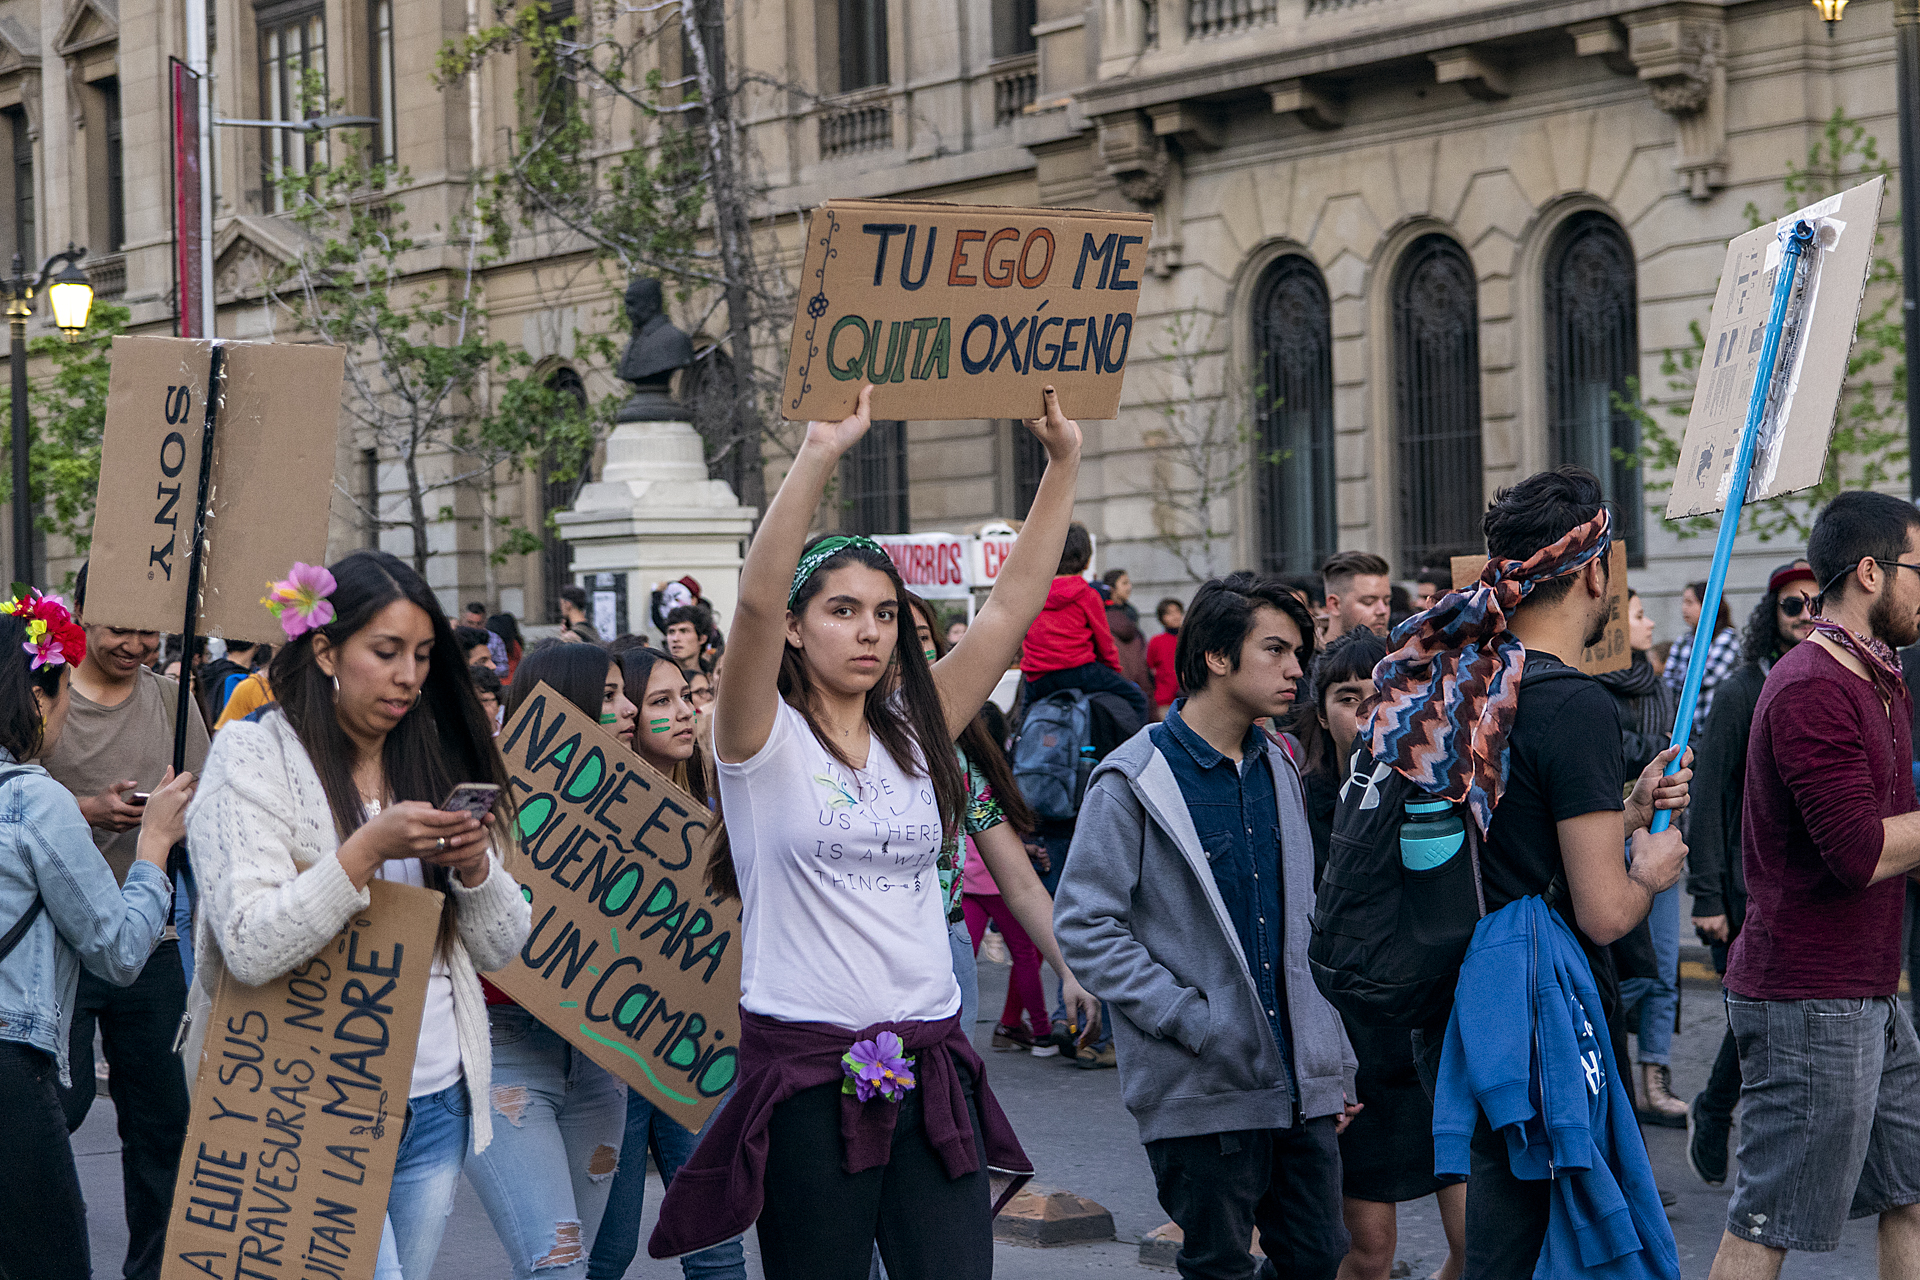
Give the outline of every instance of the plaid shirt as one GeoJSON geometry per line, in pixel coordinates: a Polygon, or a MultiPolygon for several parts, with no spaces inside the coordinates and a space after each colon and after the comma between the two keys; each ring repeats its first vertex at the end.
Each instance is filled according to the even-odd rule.
{"type": "MultiPolygon", "coordinates": [[[[1693,718],[1692,737],[1697,739],[1703,731],[1717,685],[1738,667],[1741,646],[1738,632],[1729,626],[1716,634],[1708,651],[1700,690],[1693,718]]],[[[1669,654],[1663,673],[1663,681],[1674,693],[1677,701],[1685,680],[1695,636],[1689,633],[1676,641],[1669,654]]]]}

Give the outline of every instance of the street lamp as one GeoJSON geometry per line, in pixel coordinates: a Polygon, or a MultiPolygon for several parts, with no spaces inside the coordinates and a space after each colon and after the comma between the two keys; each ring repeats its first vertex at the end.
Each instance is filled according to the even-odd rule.
{"type": "Polygon", "coordinates": [[[1813,5],[1827,25],[1829,37],[1833,36],[1836,25],[1842,20],[1843,12],[1850,0],[1812,0],[1813,5]]]}
{"type": "Polygon", "coordinates": [[[57,324],[69,342],[77,341],[87,322],[94,290],[78,265],[87,251],[70,243],[67,249],[49,256],[35,280],[27,279],[25,259],[19,252],[12,256],[12,278],[5,283],[11,334],[11,407],[13,580],[25,584],[33,581],[32,543],[33,513],[30,497],[29,439],[26,328],[33,311],[33,298],[45,289],[57,324]],[[64,263],[64,268],[54,277],[54,268],[64,263]]]}

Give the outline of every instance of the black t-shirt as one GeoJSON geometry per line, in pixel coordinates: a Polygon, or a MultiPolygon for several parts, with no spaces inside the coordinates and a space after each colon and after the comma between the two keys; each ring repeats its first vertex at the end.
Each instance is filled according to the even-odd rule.
{"type": "MultiPolygon", "coordinates": [[[[1489,912],[1527,895],[1542,895],[1564,868],[1556,822],[1599,811],[1620,812],[1624,807],[1624,759],[1619,720],[1612,695],[1597,681],[1574,671],[1554,656],[1530,651],[1527,674],[1522,679],[1517,710],[1508,740],[1509,764],[1506,789],[1496,806],[1482,857],[1483,878],[1489,912]],[[1556,678],[1537,678],[1550,669],[1556,678]]],[[[1559,908],[1583,943],[1604,990],[1612,966],[1602,966],[1602,952],[1581,933],[1565,894],[1559,908]]]]}

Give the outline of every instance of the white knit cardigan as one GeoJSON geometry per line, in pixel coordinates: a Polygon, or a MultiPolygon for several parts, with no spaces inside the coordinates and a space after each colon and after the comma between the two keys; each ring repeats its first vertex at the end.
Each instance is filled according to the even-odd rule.
{"type": "MultiPolygon", "coordinates": [[[[257,722],[233,721],[216,736],[187,816],[187,846],[199,893],[194,941],[195,973],[187,1009],[193,1020],[183,1054],[190,1080],[198,1068],[213,994],[225,973],[250,986],[269,982],[315,955],[370,901],[370,891],[355,888],[337,857],[339,840],[325,792],[307,753],[285,716],[275,710],[257,722]]],[[[471,1103],[474,1153],[484,1150],[491,1138],[489,1025],[477,970],[493,971],[509,963],[530,934],[531,908],[495,852],[489,874],[478,888],[467,889],[453,876],[454,937],[449,953],[458,1048],[471,1103]]]]}

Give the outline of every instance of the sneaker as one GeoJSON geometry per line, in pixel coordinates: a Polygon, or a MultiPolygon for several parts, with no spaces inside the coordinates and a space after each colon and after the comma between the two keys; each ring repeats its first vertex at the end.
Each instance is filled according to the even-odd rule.
{"type": "Polygon", "coordinates": [[[993,1030],[991,1041],[991,1048],[998,1052],[1033,1048],[1035,1042],[1032,1036],[1024,1027],[996,1024],[993,1030]]]}
{"type": "Polygon", "coordinates": [[[1044,1041],[1036,1041],[1029,1050],[1032,1057],[1039,1058],[1048,1058],[1058,1056],[1061,1052],[1060,1046],[1052,1042],[1050,1037],[1044,1041]]]}
{"type": "Polygon", "coordinates": [[[1080,1051],[1075,1060],[1077,1066],[1084,1069],[1101,1069],[1114,1068],[1118,1065],[1114,1046],[1109,1044],[1098,1049],[1088,1048],[1080,1051]]]}
{"type": "Polygon", "coordinates": [[[1706,1114],[1702,1106],[1703,1095],[1697,1095],[1687,1107],[1688,1142],[1687,1155],[1689,1166],[1708,1186],[1722,1186],[1727,1176],[1730,1123],[1706,1114]]]}

